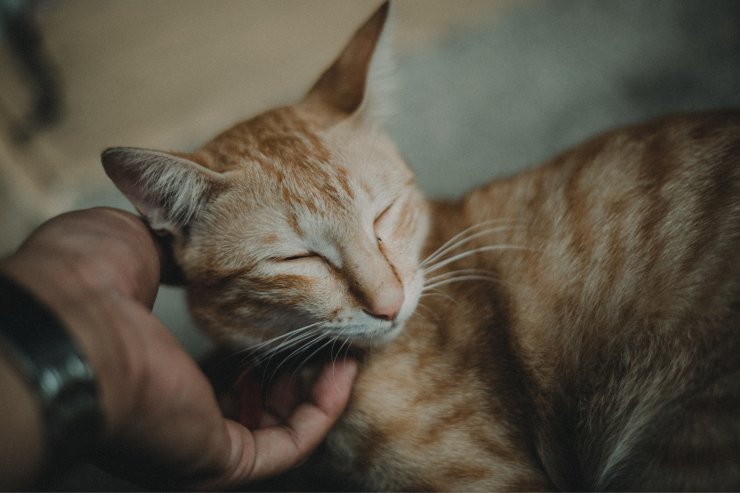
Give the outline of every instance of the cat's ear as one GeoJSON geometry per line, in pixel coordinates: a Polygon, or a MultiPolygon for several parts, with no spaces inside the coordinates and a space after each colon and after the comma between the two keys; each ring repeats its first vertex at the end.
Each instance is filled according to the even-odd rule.
{"type": "Polygon", "coordinates": [[[177,236],[199,211],[207,200],[223,187],[223,176],[189,159],[165,152],[137,148],[117,147],[105,150],[101,157],[104,169],[117,187],[147,220],[152,229],[156,231],[165,231],[177,236]]]}
{"type": "Polygon", "coordinates": [[[322,75],[309,92],[306,98],[307,102],[318,102],[334,113],[347,116],[357,114],[372,118],[382,118],[388,114],[392,106],[392,74],[393,70],[392,29],[393,8],[390,1],[386,1],[376,11],[355,33],[340,55],[322,75]]]}

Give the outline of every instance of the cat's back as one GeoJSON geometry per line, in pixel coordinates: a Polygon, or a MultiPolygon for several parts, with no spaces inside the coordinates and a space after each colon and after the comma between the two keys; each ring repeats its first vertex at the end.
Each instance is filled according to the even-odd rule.
{"type": "MultiPolygon", "coordinates": [[[[630,306],[630,314],[660,320],[667,324],[700,311],[713,313],[715,319],[737,307],[727,301],[737,293],[740,269],[740,110],[661,118],[597,136],[561,154],[545,164],[508,179],[495,181],[468,194],[452,222],[470,226],[492,220],[509,222],[512,227],[497,235],[498,242],[525,248],[517,253],[507,252],[472,258],[471,262],[488,263],[509,280],[534,290],[529,298],[547,304],[548,313],[557,312],[556,306],[587,306],[600,308],[591,315],[606,320],[623,319],[626,304],[630,306]]],[[[490,239],[484,237],[473,244],[477,247],[490,239]]]]}
{"type": "Polygon", "coordinates": [[[680,318],[700,306],[718,313],[728,309],[728,292],[740,279],[740,111],[666,117],[600,135],[555,157],[544,165],[508,179],[496,181],[471,193],[463,202],[461,215],[466,225],[495,220],[509,221],[513,224],[500,241],[528,249],[505,263],[498,260],[509,252],[478,261],[493,261],[509,278],[545,287],[552,292],[578,291],[580,299],[607,309],[610,320],[628,298],[637,304],[632,311],[666,321],[680,318]],[[634,297],[637,284],[646,295],[642,304],[634,297]],[[681,300],[673,297],[682,292],[681,300]]]}
{"type": "Polygon", "coordinates": [[[478,280],[439,284],[395,342],[372,355],[357,380],[352,404],[328,442],[340,458],[378,489],[614,489],[740,489],[740,302],[740,112],[662,118],[599,136],[528,172],[476,189],[459,202],[432,204],[433,227],[425,253],[429,254],[460,232],[468,230],[460,249],[482,253],[468,255],[455,248],[442,256],[444,266],[432,274],[446,281],[459,274],[481,274],[478,280]],[[444,259],[458,254],[459,260],[448,263],[444,259]]]}
{"type": "Polygon", "coordinates": [[[561,155],[544,166],[475,191],[465,200],[464,215],[472,225],[495,217],[516,218],[529,226],[514,229],[500,241],[529,249],[519,254],[503,253],[477,262],[493,268],[514,287],[509,289],[511,328],[538,407],[539,446],[543,462],[556,483],[565,487],[702,489],[740,488],[740,366],[737,355],[740,350],[740,111],[663,118],[599,136],[561,155]]]}

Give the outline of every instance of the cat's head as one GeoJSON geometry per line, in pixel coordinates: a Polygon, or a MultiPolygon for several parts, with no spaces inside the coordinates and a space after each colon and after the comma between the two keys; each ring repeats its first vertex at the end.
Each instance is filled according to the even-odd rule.
{"type": "Polygon", "coordinates": [[[346,340],[368,346],[394,337],[415,308],[424,282],[418,260],[427,229],[427,206],[397,149],[378,124],[383,112],[389,36],[386,24],[390,6],[386,3],[359,29],[336,61],[326,70],[302,102],[270,111],[230,128],[192,153],[170,153],[132,148],[111,148],[101,156],[107,174],[145,217],[154,230],[171,235],[174,255],[185,277],[191,311],[201,327],[218,339],[250,345],[301,329],[308,335],[346,340]]]}

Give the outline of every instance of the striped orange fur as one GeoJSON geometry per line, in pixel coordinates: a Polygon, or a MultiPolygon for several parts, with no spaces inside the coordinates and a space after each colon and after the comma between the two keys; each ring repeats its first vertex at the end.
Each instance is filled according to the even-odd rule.
{"type": "Polygon", "coordinates": [[[111,148],[102,155],[106,171],[155,229],[172,237],[173,252],[184,274],[191,310],[200,326],[217,340],[254,350],[258,357],[282,357],[324,347],[338,351],[350,345],[362,351],[361,368],[348,409],[327,440],[325,450],[337,475],[363,488],[382,490],[740,490],[740,111],[667,117],[598,136],[529,171],[479,187],[457,202],[426,201],[415,187],[412,174],[381,125],[388,40],[388,4],[382,5],[302,101],[237,124],[189,155],[130,148],[111,148]]]}

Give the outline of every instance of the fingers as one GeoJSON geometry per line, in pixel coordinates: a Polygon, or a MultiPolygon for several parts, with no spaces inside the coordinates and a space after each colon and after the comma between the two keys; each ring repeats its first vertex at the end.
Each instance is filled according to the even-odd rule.
{"type": "Polygon", "coordinates": [[[106,208],[95,208],[77,212],[81,222],[79,234],[84,238],[89,239],[89,255],[98,257],[115,270],[112,275],[122,293],[150,307],[153,303],[159,286],[160,266],[165,260],[162,249],[149,229],[141,218],[121,210],[106,208]]]}
{"type": "Polygon", "coordinates": [[[349,399],[351,388],[357,373],[357,362],[351,359],[345,359],[326,366],[322,374],[317,381],[312,391],[312,398],[315,406],[325,414],[336,420],[344,409],[349,399]]]}
{"type": "Polygon", "coordinates": [[[87,287],[94,291],[111,288],[148,306],[154,302],[159,282],[160,251],[147,227],[140,218],[123,211],[107,208],[96,208],[66,213],[49,220],[32,234],[13,257],[15,262],[25,262],[23,269],[40,278],[57,278],[67,284],[87,287]]]}
{"type": "Polygon", "coordinates": [[[319,445],[346,406],[357,370],[356,362],[352,360],[344,360],[326,366],[312,389],[312,402],[301,403],[284,424],[268,427],[253,431],[251,435],[244,427],[234,422],[228,422],[230,436],[232,440],[239,440],[238,444],[232,444],[228,478],[228,484],[232,485],[261,479],[281,473],[301,462],[319,445]]]}

